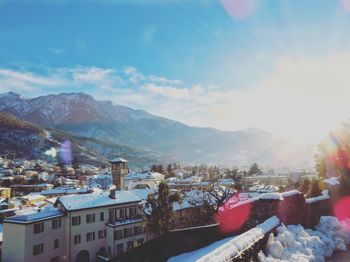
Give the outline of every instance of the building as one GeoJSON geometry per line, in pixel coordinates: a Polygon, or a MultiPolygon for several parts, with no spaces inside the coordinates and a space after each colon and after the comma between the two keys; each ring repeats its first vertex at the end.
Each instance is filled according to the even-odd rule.
{"type": "Polygon", "coordinates": [[[6,217],[3,223],[3,246],[2,261],[11,262],[84,262],[93,262],[99,257],[103,259],[120,255],[147,241],[148,237],[144,229],[142,212],[139,205],[143,199],[131,191],[117,190],[123,187],[123,177],[127,173],[126,160],[119,158],[111,161],[113,181],[116,187],[108,191],[87,194],[67,195],[58,197],[54,205],[40,209],[32,209],[28,212],[21,213],[14,216],[6,217]]]}
{"type": "Polygon", "coordinates": [[[35,205],[37,203],[43,202],[46,198],[45,196],[38,194],[29,194],[27,195],[20,198],[20,199],[24,204],[28,206],[35,205]]]}
{"type": "Polygon", "coordinates": [[[113,191],[109,192],[95,193],[83,195],[71,195],[59,197],[53,207],[44,208],[39,212],[34,211],[28,214],[15,215],[4,220],[4,235],[2,261],[12,262],[31,261],[36,262],[45,261],[67,261],[78,262],[95,261],[97,256],[112,257],[127,251],[148,240],[142,223],[143,219],[138,205],[141,200],[137,195],[130,191],[113,191]]]}
{"type": "Polygon", "coordinates": [[[0,197],[2,198],[6,198],[4,199],[8,198],[11,198],[11,188],[0,187],[0,197]]]}
{"type": "Polygon", "coordinates": [[[97,187],[103,190],[107,190],[108,189],[112,186],[113,182],[113,178],[112,178],[111,174],[105,173],[104,174],[100,174],[96,175],[88,176],[86,180],[86,185],[91,188],[97,187]]]}
{"type": "Polygon", "coordinates": [[[131,173],[127,174],[124,178],[124,182],[125,188],[129,189],[138,189],[147,188],[154,189],[158,186],[160,182],[164,180],[164,175],[161,174],[156,172],[144,172],[140,173],[131,173]]]}

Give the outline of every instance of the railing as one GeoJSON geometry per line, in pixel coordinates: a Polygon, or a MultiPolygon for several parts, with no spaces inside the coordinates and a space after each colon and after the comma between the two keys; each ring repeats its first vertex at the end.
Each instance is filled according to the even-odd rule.
{"type": "Polygon", "coordinates": [[[144,219],[140,216],[136,216],[136,217],[121,219],[117,219],[114,221],[109,221],[109,223],[107,224],[115,226],[127,224],[139,222],[142,222],[144,219]]]}

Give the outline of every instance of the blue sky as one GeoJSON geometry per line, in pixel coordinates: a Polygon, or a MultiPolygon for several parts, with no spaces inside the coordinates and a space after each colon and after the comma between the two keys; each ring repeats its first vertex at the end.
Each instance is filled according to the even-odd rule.
{"type": "Polygon", "coordinates": [[[346,71],[350,45],[350,0],[220,0],[171,0],[167,1],[155,0],[89,0],[85,1],[71,0],[36,1],[0,0],[0,92],[15,91],[28,97],[50,93],[84,91],[100,99],[111,99],[116,103],[142,109],[192,125],[217,127],[221,129],[232,130],[254,126],[278,133],[311,136],[318,130],[326,131],[321,122],[325,122],[329,125],[345,117],[350,110],[343,107],[342,98],[350,81],[346,71]],[[309,122],[322,113],[322,121],[314,126],[309,122]],[[306,125],[306,131],[296,127],[306,125]],[[333,100],[325,102],[331,95],[333,100]]]}

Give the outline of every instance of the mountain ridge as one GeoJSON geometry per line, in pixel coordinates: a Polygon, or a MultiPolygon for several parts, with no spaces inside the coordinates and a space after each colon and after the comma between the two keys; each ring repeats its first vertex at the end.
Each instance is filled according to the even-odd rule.
{"type": "Polygon", "coordinates": [[[312,155],[309,148],[299,149],[286,141],[268,132],[256,128],[234,131],[223,131],[208,127],[192,127],[177,121],[153,115],[143,110],[136,110],[125,106],[115,105],[110,101],[99,101],[84,93],[62,93],[54,95],[47,95],[25,100],[20,94],[12,93],[0,95],[0,112],[8,112],[23,120],[31,122],[45,128],[52,128],[66,132],[75,136],[93,138],[107,142],[121,144],[126,144],[134,147],[138,147],[157,152],[165,158],[173,159],[177,161],[192,164],[204,163],[226,165],[248,165],[254,162],[258,162],[265,166],[304,165],[312,160],[312,155]],[[286,152],[284,157],[275,154],[281,149],[286,152]],[[307,161],[302,158],[306,155],[307,161]],[[292,150],[296,151],[293,156],[292,150]]]}
{"type": "Polygon", "coordinates": [[[0,112],[0,131],[1,135],[0,140],[0,154],[13,153],[15,152],[18,157],[23,157],[27,159],[34,159],[38,158],[47,160],[51,162],[57,162],[61,160],[59,156],[52,156],[45,154],[54,148],[58,154],[61,146],[65,141],[70,140],[72,155],[77,157],[81,163],[98,165],[107,164],[109,160],[119,154],[123,154],[126,158],[130,159],[131,166],[138,167],[147,167],[151,164],[161,162],[162,156],[155,152],[148,151],[144,149],[121,144],[113,144],[104,142],[97,139],[84,137],[79,137],[57,130],[50,128],[44,128],[29,122],[19,119],[8,113],[0,112]]]}

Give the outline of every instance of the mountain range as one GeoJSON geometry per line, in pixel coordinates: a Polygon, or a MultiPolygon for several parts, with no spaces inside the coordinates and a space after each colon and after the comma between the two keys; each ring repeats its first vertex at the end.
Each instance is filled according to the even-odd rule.
{"type": "MultiPolygon", "coordinates": [[[[6,116],[30,124],[41,130],[48,130],[54,134],[61,134],[57,137],[66,138],[72,140],[78,145],[83,147],[94,153],[96,158],[107,158],[117,152],[133,158],[134,164],[139,166],[155,162],[167,163],[172,161],[176,161],[188,164],[196,164],[203,163],[230,166],[234,165],[243,166],[256,162],[264,166],[275,167],[303,167],[312,166],[312,158],[313,144],[301,145],[262,130],[253,128],[237,131],[223,131],[211,128],[192,127],[176,121],[153,115],[143,110],[136,110],[125,106],[115,105],[110,101],[99,101],[84,93],[64,93],[52,95],[41,96],[29,99],[13,92],[9,92],[0,95],[0,112],[4,112],[6,116]],[[143,159],[140,163],[138,159],[143,159]]],[[[4,132],[1,128],[2,137],[4,132]]],[[[11,130],[11,126],[7,131],[11,130]]]]}

